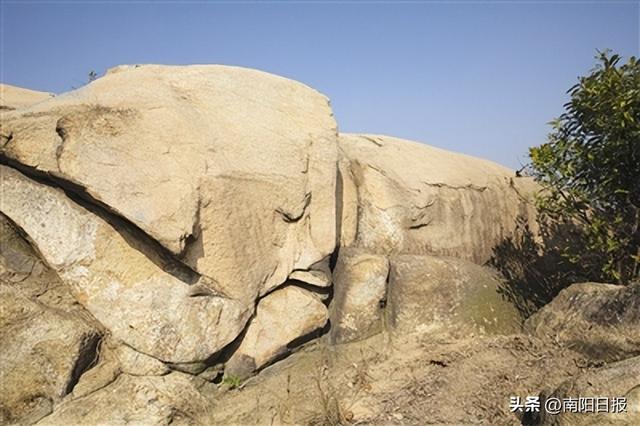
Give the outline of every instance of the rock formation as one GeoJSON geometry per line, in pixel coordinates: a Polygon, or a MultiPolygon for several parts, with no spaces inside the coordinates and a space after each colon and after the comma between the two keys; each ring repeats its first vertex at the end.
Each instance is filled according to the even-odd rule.
{"type": "Polygon", "coordinates": [[[26,89],[0,83],[0,111],[8,111],[27,107],[40,102],[44,101],[53,97],[53,94],[26,89]]]}
{"type": "MultiPolygon", "coordinates": [[[[0,380],[0,423],[55,424],[244,422],[248,417],[221,404],[231,398],[226,392],[257,373],[259,383],[288,379],[275,394],[291,396],[293,372],[322,357],[352,389],[366,384],[370,373],[339,360],[355,353],[392,371],[385,349],[420,338],[414,350],[395,355],[404,372],[415,356],[435,369],[460,361],[463,348],[476,354],[464,372],[490,354],[507,361],[516,350],[546,371],[551,368],[531,353],[549,353],[560,337],[572,352],[565,360],[610,358],[586,348],[572,330],[596,327],[600,348],[615,347],[615,360],[637,355],[637,305],[622,303],[629,289],[573,287],[527,322],[527,330],[538,337],[522,337],[522,316],[500,293],[501,277],[485,265],[496,245],[516,232],[516,221],[525,220],[536,230],[532,200],[536,184],[494,163],[387,136],[339,134],[327,97],[302,84],[254,70],[222,66],[120,66],[84,87],[56,96],[3,85],[0,130],[0,380]],[[598,316],[599,308],[616,300],[620,323],[598,316]],[[576,314],[573,291],[591,308],[576,314]],[[565,316],[574,318],[576,329],[562,324],[565,316]],[[485,346],[471,350],[466,345],[476,340],[485,346]]],[[[359,417],[383,423],[399,418],[367,418],[379,401],[334,413],[325,364],[316,385],[306,378],[298,389],[304,395],[314,385],[324,414],[345,423],[359,417]]],[[[312,421],[266,397],[279,422],[312,421]]],[[[254,389],[258,400],[263,396],[261,385],[254,389]]],[[[379,392],[396,390],[380,383],[379,392]]],[[[492,380],[502,380],[497,366],[492,380]]],[[[483,417],[455,418],[462,422],[483,417]]]]}
{"type": "Polygon", "coordinates": [[[640,357],[634,357],[605,366],[595,371],[584,373],[563,383],[549,395],[545,398],[556,398],[562,400],[566,398],[573,398],[577,395],[588,398],[593,398],[596,404],[601,404],[601,408],[594,414],[587,414],[574,412],[571,410],[563,412],[556,416],[543,414],[540,419],[541,424],[548,425],[569,425],[584,424],[613,425],[635,425],[640,423],[640,387],[638,382],[640,375],[640,357]],[[623,400],[624,410],[620,407],[613,407],[613,404],[619,404],[623,400]],[[606,403],[606,410],[603,408],[606,403]]]}
{"type": "Polygon", "coordinates": [[[491,162],[392,137],[369,135],[340,135],[340,148],[343,159],[340,171],[342,194],[341,246],[360,247],[372,253],[388,255],[394,254],[433,255],[457,257],[483,265],[491,256],[493,247],[514,231],[517,217],[532,219],[534,215],[531,197],[536,185],[529,179],[516,179],[513,171],[491,162]]]}
{"type": "Polygon", "coordinates": [[[573,285],[561,291],[555,299],[527,320],[526,327],[541,338],[561,343],[592,358],[610,362],[629,358],[640,355],[640,284],[625,286],[597,283],[582,283],[573,285]]]}

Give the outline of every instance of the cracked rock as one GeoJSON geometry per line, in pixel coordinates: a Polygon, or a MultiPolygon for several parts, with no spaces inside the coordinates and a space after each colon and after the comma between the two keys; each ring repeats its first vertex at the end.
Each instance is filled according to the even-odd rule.
{"type": "Polygon", "coordinates": [[[37,104],[30,108],[7,112],[2,119],[2,134],[11,135],[11,141],[0,149],[1,156],[19,167],[45,173],[72,188],[94,204],[100,204],[141,230],[199,273],[209,276],[220,291],[251,305],[259,293],[264,294],[284,282],[291,271],[306,268],[330,254],[335,247],[335,191],[337,148],[337,127],[326,97],[300,83],[255,70],[216,65],[176,67],[172,66],[145,65],[136,67],[121,66],[83,87],[37,104]]]}
{"type": "Polygon", "coordinates": [[[315,297],[310,292],[292,285],[276,290],[259,301],[255,317],[250,323],[240,345],[228,361],[224,375],[243,378],[267,365],[286,353],[291,349],[290,344],[322,328],[328,320],[327,308],[315,297]]]}
{"type": "Polygon", "coordinates": [[[108,424],[143,424],[147,425],[186,424],[191,423],[187,413],[204,412],[207,408],[208,403],[195,387],[190,376],[176,372],[163,376],[138,377],[121,374],[111,383],[104,387],[82,397],[68,398],[56,408],[52,414],[42,419],[37,425],[108,424]]]}
{"type": "Polygon", "coordinates": [[[579,283],[562,290],[553,300],[528,319],[525,325],[528,330],[540,338],[565,345],[594,359],[610,362],[640,355],[640,284],[626,286],[597,283],[579,283]]]}
{"type": "Polygon", "coordinates": [[[48,307],[27,297],[19,290],[12,285],[0,283],[0,388],[0,423],[32,423],[50,412],[54,403],[59,401],[72,390],[79,377],[95,360],[97,346],[100,338],[97,330],[76,316],[48,307]]]}
{"type": "Polygon", "coordinates": [[[189,362],[204,360],[233,340],[242,329],[251,311],[236,301],[214,296],[208,297],[190,297],[189,284],[165,271],[141,252],[132,247],[124,236],[103,220],[70,200],[61,190],[38,183],[5,166],[0,166],[0,190],[3,194],[1,210],[30,237],[47,263],[70,288],[74,298],[117,338],[139,351],[164,361],[189,362]]]}

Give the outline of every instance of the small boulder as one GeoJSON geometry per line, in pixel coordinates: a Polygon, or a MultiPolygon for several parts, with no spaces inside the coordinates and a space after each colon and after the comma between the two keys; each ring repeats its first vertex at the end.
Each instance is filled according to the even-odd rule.
{"type": "Polygon", "coordinates": [[[582,283],[572,285],[559,293],[551,302],[529,318],[524,325],[526,329],[540,338],[563,344],[594,359],[610,362],[640,355],[640,284],[625,286],[595,283],[582,283]]]}
{"type": "Polygon", "coordinates": [[[332,284],[332,273],[329,263],[329,256],[321,261],[314,264],[308,268],[295,270],[289,275],[289,279],[299,281],[302,283],[309,285],[318,290],[323,291],[327,290],[332,284]]]}
{"type": "Polygon", "coordinates": [[[174,372],[164,376],[139,377],[121,374],[112,383],[89,394],[76,398],[70,397],[58,406],[53,413],[40,421],[37,425],[140,424],[148,425],[193,424],[192,415],[206,411],[208,404],[195,386],[191,377],[182,373],[174,372]]]}
{"type": "Polygon", "coordinates": [[[382,331],[383,327],[383,316],[386,300],[387,280],[389,272],[389,263],[386,256],[371,254],[358,249],[344,248],[340,250],[334,274],[334,294],[330,309],[331,328],[329,334],[331,343],[345,343],[364,339],[382,331]]]}
{"type": "Polygon", "coordinates": [[[250,323],[244,336],[238,348],[227,362],[225,374],[230,377],[244,378],[272,362],[288,352],[292,343],[322,328],[328,320],[327,307],[309,292],[295,286],[290,285],[273,292],[261,299],[257,307],[256,314],[250,323]]]}
{"type": "Polygon", "coordinates": [[[574,398],[573,404],[580,404],[579,399],[583,398],[587,401],[584,409],[573,410],[563,409],[559,414],[551,414],[541,409],[541,417],[536,424],[547,425],[640,425],[640,357],[634,357],[626,360],[613,363],[584,373],[563,383],[550,395],[543,398],[547,400],[554,397],[564,403],[567,398],[574,398]],[[588,409],[590,412],[580,412],[588,409]]]}
{"type": "Polygon", "coordinates": [[[520,331],[522,319],[517,309],[497,292],[501,282],[498,272],[461,259],[427,256],[403,255],[391,258],[391,263],[388,296],[388,319],[390,328],[396,332],[429,334],[454,337],[475,334],[510,334],[520,331]]]}

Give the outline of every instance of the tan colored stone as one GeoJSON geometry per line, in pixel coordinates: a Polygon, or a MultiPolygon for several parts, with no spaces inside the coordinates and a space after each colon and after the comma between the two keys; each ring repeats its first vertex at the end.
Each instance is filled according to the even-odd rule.
{"type": "Polygon", "coordinates": [[[482,265],[490,258],[494,247],[515,230],[517,217],[522,216],[533,222],[534,212],[531,196],[537,187],[529,178],[516,178],[513,171],[491,162],[409,141],[386,136],[341,134],[339,145],[344,154],[350,161],[350,171],[357,188],[357,211],[354,212],[353,195],[343,189],[349,186],[348,171],[341,169],[343,191],[342,218],[357,217],[356,237],[352,244],[353,225],[343,225],[343,243],[366,249],[371,253],[388,254],[426,254],[459,257],[482,265]]]}
{"type": "Polygon", "coordinates": [[[289,279],[299,281],[317,288],[322,291],[328,289],[332,284],[332,272],[329,263],[329,259],[328,257],[323,260],[312,265],[307,270],[295,270],[289,275],[289,279]]]}
{"type": "Polygon", "coordinates": [[[245,377],[287,353],[291,349],[289,345],[296,340],[322,328],[326,324],[328,317],[327,308],[315,297],[309,292],[295,286],[290,285],[280,289],[276,290],[259,301],[255,317],[250,323],[240,345],[229,360],[226,366],[225,372],[226,376],[245,377]]]}
{"type": "Polygon", "coordinates": [[[371,336],[383,330],[384,311],[386,302],[387,280],[389,272],[389,263],[385,256],[366,253],[359,249],[341,248],[334,273],[334,295],[330,307],[330,314],[331,328],[329,334],[331,343],[343,343],[360,340],[371,336]]]}
{"type": "MultiPolygon", "coordinates": [[[[337,185],[336,196],[338,223],[338,235],[341,247],[349,247],[354,245],[356,241],[358,228],[358,190],[350,161],[341,146],[339,148],[338,179],[336,185],[337,185]]],[[[340,140],[343,140],[343,135],[340,140]]]]}
{"type": "Polygon", "coordinates": [[[54,95],[50,93],[37,91],[0,83],[0,111],[3,111],[24,108],[52,98],[54,95]]]}
{"type": "Polygon", "coordinates": [[[128,346],[123,344],[119,344],[113,349],[115,358],[118,361],[121,371],[127,374],[145,376],[163,375],[169,373],[169,369],[168,366],[157,359],[136,351],[128,346]]]}
{"type": "Polygon", "coordinates": [[[122,374],[112,383],[85,396],[74,398],[70,397],[57,407],[54,412],[36,424],[40,425],[95,425],[136,424],[143,425],[194,424],[189,415],[207,412],[209,403],[202,396],[194,385],[191,378],[184,374],[175,372],[164,376],[138,377],[122,374]]]}
{"type": "Polygon", "coordinates": [[[579,283],[571,286],[561,291],[552,301],[528,319],[525,325],[527,330],[546,340],[563,344],[576,351],[583,353],[591,358],[610,362],[640,355],[640,284],[624,286],[596,283],[579,283]]]}
{"type": "Polygon", "coordinates": [[[337,146],[336,125],[327,99],[317,92],[297,82],[258,71],[228,66],[172,66],[145,65],[117,67],[86,86],[25,110],[9,112],[2,118],[2,134],[11,139],[0,150],[3,155],[23,165],[45,172],[76,185],[90,196],[137,226],[199,272],[210,277],[219,292],[248,301],[283,283],[292,270],[305,268],[331,254],[335,245],[335,191],[337,146]]]}
{"type": "Polygon", "coordinates": [[[19,284],[22,290],[31,293],[30,296],[33,296],[44,293],[49,285],[49,282],[58,278],[50,275],[47,266],[39,260],[28,243],[19,233],[15,226],[6,217],[0,213],[0,279],[4,280],[9,283],[19,284]]]}
{"type": "Polygon", "coordinates": [[[18,225],[29,237],[47,262],[70,287],[75,298],[117,338],[139,351],[165,361],[178,362],[201,361],[222,348],[240,333],[254,308],[210,292],[193,291],[198,286],[207,288],[197,283],[191,283],[184,277],[163,270],[161,260],[152,252],[140,245],[126,229],[117,230],[99,217],[77,205],[60,190],[34,182],[11,168],[0,166],[0,191],[4,195],[0,201],[0,210],[18,225]]]}
{"type": "MultiPolygon", "coordinates": [[[[548,398],[557,398],[561,401],[567,398],[600,398],[601,404],[604,404],[603,398],[607,399],[605,412],[578,412],[574,413],[569,410],[565,410],[557,415],[553,415],[543,412],[539,424],[544,425],[582,426],[599,425],[611,425],[632,426],[640,424],[640,357],[635,357],[626,360],[613,363],[584,373],[561,384],[548,398]],[[612,401],[614,399],[625,399],[626,405],[624,412],[614,412],[612,401]]],[[[599,409],[603,410],[604,406],[599,409]]]]}
{"type": "Polygon", "coordinates": [[[388,311],[387,316],[390,328],[396,333],[416,333],[446,338],[486,334],[508,334],[520,332],[522,319],[517,309],[497,292],[501,282],[498,272],[461,259],[412,255],[401,255],[390,258],[390,271],[388,295],[388,311]]]}
{"type": "Polygon", "coordinates": [[[94,360],[99,339],[99,334],[97,330],[77,317],[67,313],[49,308],[42,304],[27,297],[19,290],[12,285],[0,284],[0,389],[0,423],[32,423],[50,412],[53,406],[72,390],[79,376],[94,360]]]}

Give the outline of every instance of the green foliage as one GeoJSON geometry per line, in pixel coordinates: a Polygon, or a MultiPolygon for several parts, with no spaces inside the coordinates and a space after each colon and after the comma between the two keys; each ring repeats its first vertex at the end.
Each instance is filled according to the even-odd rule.
{"type": "Polygon", "coordinates": [[[572,225],[576,230],[571,237],[579,242],[579,250],[558,242],[563,257],[581,271],[582,275],[592,280],[625,283],[638,279],[640,264],[640,61],[632,56],[626,64],[620,65],[620,56],[604,51],[597,56],[599,63],[588,76],[580,78],[578,83],[569,90],[570,100],[565,106],[565,112],[552,123],[553,130],[545,144],[530,149],[533,175],[546,189],[538,199],[541,216],[547,223],[572,225]]]}
{"type": "Polygon", "coordinates": [[[229,385],[231,389],[239,387],[242,383],[242,378],[231,375],[228,375],[230,376],[225,376],[222,382],[224,384],[229,385]]]}

